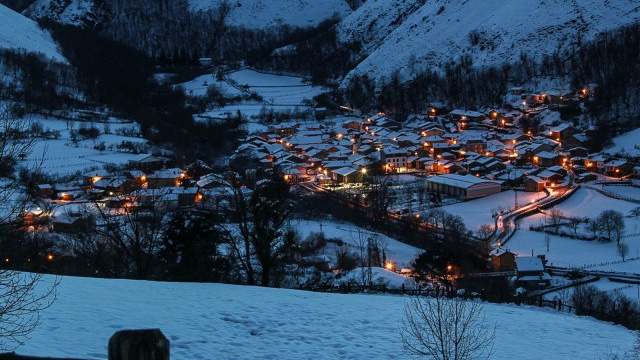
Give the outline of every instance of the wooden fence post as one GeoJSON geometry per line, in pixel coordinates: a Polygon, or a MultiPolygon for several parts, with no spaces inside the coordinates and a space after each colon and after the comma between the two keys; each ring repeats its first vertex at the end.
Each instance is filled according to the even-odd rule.
{"type": "Polygon", "coordinates": [[[108,346],[108,360],[169,360],[169,354],[170,345],[169,341],[159,329],[145,329],[143,330],[122,330],[117,332],[110,338],[108,346]]]}

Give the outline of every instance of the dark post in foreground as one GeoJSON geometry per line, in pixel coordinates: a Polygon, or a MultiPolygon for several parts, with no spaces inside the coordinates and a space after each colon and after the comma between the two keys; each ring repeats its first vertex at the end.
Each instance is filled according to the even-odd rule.
{"type": "Polygon", "coordinates": [[[168,340],[159,329],[148,329],[146,330],[124,330],[116,332],[109,340],[108,349],[108,360],[169,360],[169,356],[170,344],[168,340]]]}

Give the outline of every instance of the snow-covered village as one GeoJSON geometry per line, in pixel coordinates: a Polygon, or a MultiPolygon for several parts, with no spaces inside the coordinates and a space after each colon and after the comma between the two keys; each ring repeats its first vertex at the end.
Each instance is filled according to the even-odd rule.
{"type": "Polygon", "coordinates": [[[640,359],[640,139],[640,7],[632,0],[605,1],[583,0],[553,5],[541,0],[526,6],[518,0],[423,1],[375,0],[270,1],[264,0],[193,0],[146,2],[139,0],[0,0],[0,357],[7,359],[308,359],[640,359]]]}

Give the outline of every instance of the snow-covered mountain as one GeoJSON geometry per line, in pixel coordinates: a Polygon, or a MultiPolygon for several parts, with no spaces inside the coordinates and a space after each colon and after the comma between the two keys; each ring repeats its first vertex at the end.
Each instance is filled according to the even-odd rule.
{"type": "MultiPolygon", "coordinates": [[[[302,27],[313,26],[336,15],[340,17],[346,16],[352,11],[345,0],[231,0],[226,2],[231,6],[227,23],[233,25],[256,29],[285,25],[302,27]]],[[[217,9],[224,0],[188,0],[191,11],[217,9]]]]}
{"type": "MultiPolygon", "coordinates": [[[[352,12],[345,0],[227,0],[229,11],[226,24],[253,29],[259,29],[285,25],[302,27],[313,26],[336,15],[342,18],[352,12]]],[[[100,17],[101,9],[95,5],[94,0],[37,0],[25,10],[24,14],[32,18],[50,18],[60,23],[80,26],[95,23],[100,17]]],[[[216,12],[224,0],[187,0],[189,10],[193,12],[212,10],[216,12]]]]}
{"type": "Polygon", "coordinates": [[[92,0],[37,0],[24,11],[25,15],[35,19],[48,18],[55,20],[57,22],[64,24],[80,26],[92,24],[97,21],[97,10],[92,0]]]}
{"type": "Polygon", "coordinates": [[[0,4],[0,48],[15,49],[19,49],[28,52],[41,53],[50,58],[62,63],[67,63],[67,61],[60,51],[57,44],[53,40],[50,34],[46,31],[42,29],[32,20],[0,4]]]}
{"type": "Polygon", "coordinates": [[[344,41],[361,41],[363,61],[348,75],[365,74],[376,79],[389,75],[397,69],[404,78],[409,78],[420,70],[441,66],[448,61],[457,59],[466,54],[471,56],[475,65],[491,65],[517,60],[523,52],[531,58],[539,59],[545,54],[552,53],[557,50],[570,49],[582,41],[591,39],[600,32],[640,20],[640,3],[636,0],[583,0],[561,1],[539,0],[532,1],[512,0],[467,0],[463,1],[439,0],[369,0],[344,19],[339,26],[340,38],[344,41]]]}

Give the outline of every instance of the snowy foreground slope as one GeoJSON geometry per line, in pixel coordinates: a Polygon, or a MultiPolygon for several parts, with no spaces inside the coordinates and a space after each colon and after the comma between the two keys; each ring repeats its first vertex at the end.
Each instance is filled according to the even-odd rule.
{"type": "Polygon", "coordinates": [[[41,53],[50,58],[62,63],[68,62],[60,52],[57,45],[53,40],[48,32],[43,30],[32,20],[0,4],[0,48],[11,49],[19,49],[28,52],[41,53]]]}
{"type": "Polygon", "coordinates": [[[640,17],[640,7],[637,0],[604,1],[600,0],[552,1],[540,0],[531,1],[513,0],[479,0],[457,1],[441,0],[419,1],[389,0],[370,0],[340,22],[339,31],[342,41],[361,41],[364,55],[369,55],[350,75],[366,74],[373,78],[389,77],[396,69],[406,78],[421,70],[437,67],[441,68],[446,61],[458,59],[464,54],[471,55],[475,66],[502,64],[506,59],[517,60],[522,52],[531,58],[538,59],[557,50],[569,49],[580,41],[592,39],[597,33],[637,21],[640,17]]]}
{"type": "MultiPolygon", "coordinates": [[[[400,296],[380,296],[325,294],[289,290],[215,284],[173,283],[95,279],[67,277],[62,279],[57,302],[43,313],[43,322],[26,345],[17,350],[21,354],[97,358],[106,358],[108,338],[116,331],[125,328],[160,328],[171,341],[171,358],[179,359],[409,359],[402,352],[397,330],[401,323],[403,303],[407,299],[400,296]]],[[[484,313],[491,324],[498,322],[493,359],[600,359],[615,346],[626,349],[632,346],[633,334],[624,328],[584,317],[562,314],[547,309],[486,304],[484,313]]]]}

